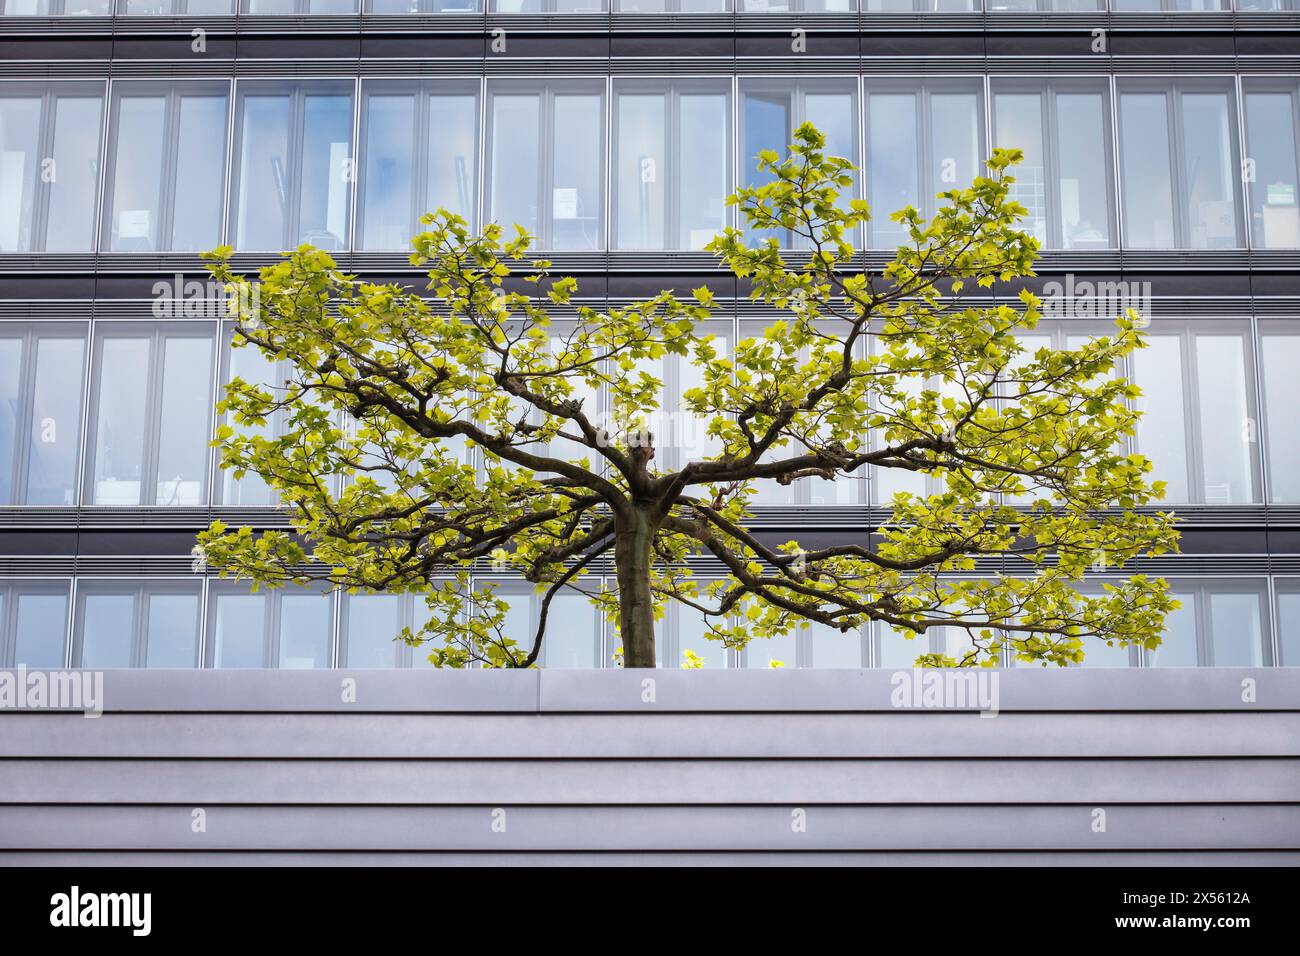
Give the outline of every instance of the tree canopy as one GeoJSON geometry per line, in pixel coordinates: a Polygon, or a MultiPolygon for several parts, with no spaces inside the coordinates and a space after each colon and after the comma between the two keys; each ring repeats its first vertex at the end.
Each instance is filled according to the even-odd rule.
{"type": "Polygon", "coordinates": [[[217,440],[223,468],[259,476],[281,497],[293,530],[233,529],[214,521],[195,549],[200,564],[268,586],[324,581],[337,588],[422,594],[433,612],[422,631],[403,633],[441,666],[530,666],[538,660],[553,596],[579,589],[617,626],[625,666],[654,666],[656,624],[673,601],[706,617],[711,636],[733,647],[786,633],[808,621],[848,631],[879,621],[900,641],[945,626],[963,629],[973,640],[961,660],[917,650],[922,666],[990,666],[1005,648],[1021,662],[1080,662],[1091,642],[1156,644],[1172,600],[1164,581],[1137,574],[1084,594],[1079,585],[1087,570],[1177,548],[1173,515],[1139,508],[1162,496],[1148,460],[1125,450],[1138,418],[1135,387],[1116,374],[1117,363],[1143,343],[1136,313],[1116,317],[1114,332],[1068,350],[1026,347],[1020,339],[1040,321],[1039,300],[1029,292],[993,304],[988,290],[1033,273],[1038,244],[1017,226],[1026,211],[1008,194],[1018,150],[997,150],[971,186],[946,192],[929,220],[911,206],[892,214],[908,238],[883,270],[861,269],[853,238],[871,217],[866,202],[844,198],[854,183],[850,161],[826,154],[823,134],[805,124],[785,156],[760,154],[765,183],[733,194],[748,229],[728,229],[707,247],[778,319],[730,347],[709,329],[720,307],[707,287],[598,310],[582,303],[575,279],[554,276],[548,260],[527,261],[529,234],[492,224],[477,232],[445,210],[425,216],[410,261],[429,275],[424,293],[344,274],[327,252],[303,245],[252,279],[235,274],[229,247],[210,252],[212,275],[227,285],[237,327],[234,347],[258,349],[285,371],[272,382],[230,381],[217,440]],[[888,521],[825,546],[776,543],[750,528],[758,483],[859,481],[890,473],[927,476],[923,488],[894,494],[888,521]],[[487,563],[533,582],[543,596],[535,632],[506,633],[506,602],[472,570],[487,563]],[[601,590],[592,573],[612,565],[616,588],[601,590]],[[695,555],[708,558],[719,574],[694,574],[695,555]],[[652,428],[670,398],[674,422],[652,428]],[[678,390],[666,396],[664,369],[672,366],[678,390]]]}

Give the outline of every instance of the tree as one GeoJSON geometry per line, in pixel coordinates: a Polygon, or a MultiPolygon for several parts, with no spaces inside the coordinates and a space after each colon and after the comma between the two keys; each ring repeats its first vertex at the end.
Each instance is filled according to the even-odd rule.
{"type": "Polygon", "coordinates": [[[410,262],[428,270],[430,298],[342,273],[327,253],[304,245],[251,281],[232,272],[229,247],[208,254],[237,311],[236,347],[254,347],[292,369],[274,388],[234,379],[222,405],[233,424],[218,432],[223,468],[259,475],[282,497],[294,531],[228,529],[218,521],[199,536],[198,563],[268,586],[324,580],[340,588],[425,594],[433,619],[407,642],[426,641],[438,665],[531,666],[539,657],[551,600],[563,589],[580,589],[618,626],[625,667],[655,665],[655,623],[672,600],[705,614],[712,636],[736,648],[813,621],[846,631],[877,620],[907,638],[949,625],[970,633],[973,648],[961,659],[919,654],[922,666],[991,665],[1004,645],[1022,662],[1079,662],[1087,639],[1154,646],[1173,601],[1163,581],[1136,575],[1089,596],[1077,590],[1086,569],[1177,548],[1173,515],[1133,510],[1163,494],[1148,461],[1123,449],[1136,424],[1135,387],[1113,374],[1117,361],[1142,344],[1137,315],[1118,316],[1115,332],[1072,350],[1024,350],[1015,337],[1039,321],[1039,300],[1023,291],[1018,307],[967,302],[969,292],[1032,274],[1038,243],[1016,227],[1025,210],[1007,195],[1019,150],[997,150],[971,187],[941,194],[942,206],[928,222],[910,207],[892,215],[909,237],[883,272],[854,271],[851,234],[871,217],[865,202],[840,200],[853,180],[849,161],[824,154],[824,136],[807,124],[797,130],[788,158],[760,155],[769,182],[731,196],[752,231],[787,230],[808,248],[797,266],[777,246],[730,228],[707,247],[782,319],[726,356],[703,327],[716,305],[707,287],[681,299],[667,291],[627,307],[597,311],[574,302],[578,284],[538,259],[521,279],[511,272],[531,242],[519,226],[511,239],[495,224],[474,235],[462,218],[442,211],[425,217],[410,262]],[[943,485],[935,494],[896,494],[891,519],[873,534],[813,549],[767,542],[746,527],[755,483],[849,480],[887,469],[924,474],[943,485]],[[683,412],[704,423],[712,452],[669,467],[646,418],[660,403],[663,381],[646,368],[664,357],[691,365],[699,385],[682,393],[683,412]],[[544,593],[535,634],[504,633],[505,602],[488,586],[471,588],[470,566],[486,559],[520,574],[544,593]],[[710,554],[728,574],[701,584],[685,565],[691,553],[710,554]],[[616,590],[587,588],[590,570],[612,553],[616,590]],[[480,471],[465,462],[464,446],[482,450],[480,471]],[[608,419],[589,397],[609,396],[608,419]],[[991,575],[978,563],[992,560],[1008,569],[991,575]]]}

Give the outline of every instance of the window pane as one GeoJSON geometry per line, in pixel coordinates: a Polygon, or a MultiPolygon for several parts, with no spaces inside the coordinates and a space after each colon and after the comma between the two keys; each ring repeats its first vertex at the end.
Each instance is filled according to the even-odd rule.
{"type": "Polygon", "coordinates": [[[146,595],[147,620],[145,658],[145,666],[153,668],[190,668],[196,666],[197,649],[199,597],[197,593],[159,593],[146,595]]]}
{"type": "Polygon", "coordinates": [[[363,200],[363,249],[404,249],[414,233],[412,220],[415,99],[413,95],[371,95],[366,98],[365,185],[363,200]]]}
{"type": "Polygon", "coordinates": [[[859,668],[863,666],[862,653],[862,638],[858,631],[854,630],[844,633],[835,628],[819,624],[810,624],[803,630],[810,638],[812,654],[812,665],[818,668],[859,668]]]}
{"type": "Polygon", "coordinates": [[[0,252],[32,251],[35,200],[40,164],[38,141],[40,132],[41,100],[36,97],[2,96],[0,100],[0,252]]]}
{"type": "Polygon", "coordinates": [[[540,172],[536,158],[539,152],[540,136],[539,98],[534,95],[498,95],[493,97],[491,219],[500,224],[511,234],[510,226],[518,224],[535,236],[538,232],[539,220],[537,208],[540,172]]]}
{"type": "Polygon", "coordinates": [[[84,339],[52,336],[38,338],[28,468],[26,503],[41,505],[70,505],[76,502],[75,482],[80,439],[84,365],[84,339]]]}
{"type": "Polygon", "coordinates": [[[300,194],[300,222],[294,244],[308,243],[325,250],[347,249],[349,208],[348,189],[351,149],[352,106],[350,97],[341,95],[308,95],[305,99],[305,122],[300,194]]]}
{"type": "Polygon", "coordinates": [[[103,340],[98,393],[94,478],[92,500],[95,505],[136,505],[141,503],[141,481],[143,464],[150,342],[147,338],[110,337],[103,340]]]}
{"type": "Polygon", "coordinates": [[[1249,157],[1254,163],[1254,179],[1250,184],[1253,245],[1262,248],[1300,248],[1300,197],[1297,156],[1296,101],[1293,92],[1256,92],[1245,97],[1249,157]]]}
{"type": "Polygon", "coordinates": [[[216,605],[212,637],[213,649],[209,652],[214,668],[261,668],[265,666],[264,659],[266,636],[265,603],[268,597],[264,594],[213,594],[216,605]]]}
{"type": "Polygon", "coordinates": [[[798,666],[797,655],[797,631],[788,635],[771,638],[755,638],[745,647],[745,666],[750,669],[768,669],[778,662],[785,668],[793,669],[798,666]]]}
{"type": "Polygon", "coordinates": [[[116,251],[148,251],[158,249],[158,233],[161,215],[159,190],[162,182],[165,144],[164,129],[167,101],[163,96],[132,96],[118,98],[115,137],[114,177],[112,187],[111,248],[116,251]]]}
{"type": "Polygon", "coordinates": [[[279,666],[289,669],[330,667],[331,657],[330,595],[318,594],[283,594],[281,601],[279,666]]]}
{"type": "Polygon", "coordinates": [[[1192,593],[1172,593],[1171,596],[1182,602],[1182,606],[1166,616],[1162,642],[1156,650],[1147,652],[1147,661],[1152,666],[1196,667],[1199,662],[1196,628],[1196,596],[1192,593]]]}
{"type": "Polygon", "coordinates": [[[1300,433],[1300,376],[1295,373],[1300,367],[1300,335],[1263,335],[1261,357],[1266,425],[1267,429],[1269,493],[1271,502],[1300,503],[1300,442],[1295,439],[1300,433]]]}
{"type": "Polygon", "coordinates": [[[1164,93],[1128,93],[1121,97],[1121,165],[1123,177],[1125,244],[1132,248],[1173,248],[1176,244],[1173,215],[1172,168],[1168,131],[1167,98],[1164,93]]]}
{"type": "MultiPolygon", "coordinates": [[[[227,97],[208,95],[197,96],[183,95],[180,99],[176,154],[171,234],[169,248],[176,251],[207,251],[219,242],[225,170],[227,97]]],[[[195,0],[188,0],[190,14],[198,12],[194,8],[195,0]]]]}
{"type": "Polygon", "coordinates": [[[133,594],[102,594],[89,594],[84,598],[80,666],[87,668],[122,668],[131,667],[135,600],[133,594]]]}
{"type": "Polygon", "coordinates": [[[1300,592],[1280,592],[1277,599],[1278,607],[1278,622],[1281,659],[1278,663],[1282,666],[1295,667],[1300,666],[1300,592]]]}
{"type": "Polygon", "coordinates": [[[1190,232],[1189,248],[1229,248],[1239,246],[1237,225],[1234,151],[1231,140],[1234,133],[1227,93],[1187,93],[1182,96],[1184,154],[1183,159],[1188,195],[1187,215],[1190,232]]]}
{"type": "Polygon", "coordinates": [[[868,108],[867,172],[870,204],[873,218],[870,224],[873,248],[892,248],[904,243],[905,228],[889,219],[891,214],[907,206],[920,204],[920,154],[917,136],[916,96],[912,94],[874,94],[869,99],[868,108]]]}
{"type": "Polygon", "coordinates": [[[1136,407],[1144,413],[1137,430],[1137,450],[1153,462],[1152,480],[1164,480],[1168,484],[1164,501],[1180,503],[1188,501],[1188,464],[1181,337],[1154,334],[1148,337],[1148,347],[1133,352],[1134,380],[1143,392],[1136,407]]]}
{"type": "Polygon", "coordinates": [[[65,594],[18,593],[17,598],[14,664],[37,668],[61,668],[64,664],[64,639],[66,631],[67,599],[65,594]]]}
{"type": "Polygon", "coordinates": [[[977,95],[965,93],[936,93],[931,96],[931,131],[934,193],[968,186],[981,169],[979,130],[980,122],[977,95]]]}
{"type": "MultiPolygon", "coordinates": [[[[275,499],[271,490],[259,476],[250,472],[239,479],[235,479],[233,470],[223,469],[221,473],[221,505],[263,506],[274,504],[275,499]]],[[[230,364],[228,381],[239,378],[245,382],[264,388],[271,388],[275,379],[275,369],[256,346],[248,345],[234,350],[227,345],[226,352],[230,364]]],[[[243,425],[238,426],[242,434],[271,436],[275,430],[273,420],[270,427],[243,425]]]]}
{"type": "Polygon", "coordinates": [[[1009,170],[1016,180],[1008,197],[1025,206],[1028,211],[1022,227],[1042,243],[1047,245],[1047,173],[1042,130],[1043,94],[1033,93],[999,94],[995,99],[997,145],[1002,148],[1019,148],[1025,152],[1023,163],[1009,170]]]}
{"type": "Polygon", "coordinates": [[[288,138],[290,127],[290,98],[286,95],[253,95],[243,98],[240,157],[238,177],[238,214],[236,246],[239,250],[280,250],[285,243],[289,196],[288,138]]]}
{"type": "Polygon", "coordinates": [[[23,339],[18,337],[0,338],[0,504],[14,504],[14,482],[18,451],[19,417],[22,412],[21,407],[20,376],[23,353],[23,339]]]}
{"type": "Polygon", "coordinates": [[[1210,598],[1210,634],[1213,638],[1212,658],[1215,667],[1260,667],[1264,661],[1264,629],[1261,622],[1259,594],[1211,593],[1210,598]]]}
{"type": "Polygon", "coordinates": [[[666,105],[664,94],[623,94],[618,97],[616,190],[617,194],[617,247],[628,249],[665,249],[665,206],[670,174],[665,162],[666,105]]]}
{"type": "Polygon", "coordinates": [[[1131,665],[1131,654],[1129,648],[1117,646],[1108,646],[1103,640],[1096,638],[1089,638],[1084,641],[1084,649],[1085,657],[1080,666],[1089,667],[1127,667],[1131,665]]]}
{"type": "Polygon", "coordinates": [[[728,191],[728,140],[724,133],[730,126],[726,94],[683,94],[679,107],[681,114],[675,179],[679,182],[681,230],[677,240],[679,248],[699,250],[725,227],[726,221],[725,201],[728,191]]]}
{"type": "Polygon", "coordinates": [[[1108,150],[1106,109],[1102,95],[1090,93],[1062,93],[1055,98],[1060,180],[1056,185],[1062,228],[1061,247],[1086,249],[1111,247],[1114,243],[1109,225],[1113,206],[1107,172],[1111,165],[1111,155],[1108,150]]]}
{"type": "Polygon", "coordinates": [[[564,95],[554,97],[555,114],[552,126],[554,175],[552,202],[553,235],[549,247],[557,250],[574,249],[588,250],[604,248],[601,220],[603,161],[601,147],[601,97],[593,95],[564,95]]]}
{"type": "Polygon", "coordinates": [[[558,593],[551,602],[543,644],[543,666],[550,668],[592,668],[597,666],[597,611],[584,596],[574,593],[558,593]]]}
{"type": "Polygon", "coordinates": [[[427,189],[422,213],[431,212],[441,207],[460,215],[472,224],[476,221],[475,202],[477,183],[478,98],[474,95],[438,95],[430,96],[428,107],[428,124],[429,136],[427,189]]]}
{"type": "Polygon", "coordinates": [[[160,416],[156,503],[160,505],[194,506],[204,503],[210,432],[210,395],[212,360],[212,340],[208,338],[169,336],[165,340],[160,416]]]}
{"type": "Polygon", "coordinates": [[[349,667],[389,668],[397,665],[402,644],[394,640],[402,628],[402,599],[397,595],[357,594],[347,596],[347,635],[344,662],[349,667]]]}
{"type": "Polygon", "coordinates": [[[721,668],[727,666],[727,651],[721,641],[712,639],[706,636],[710,633],[707,619],[694,609],[680,604],[675,609],[678,644],[678,658],[674,661],[665,661],[665,667],[681,668],[685,660],[685,651],[689,650],[701,659],[705,668],[721,668]]]}
{"type": "Polygon", "coordinates": [[[1245,341],[1241,336],[1221,335],[1198,335],[1196,339],[1202,454],[1204,473],[1204,502],[1211,504],[1239,504],[1256,500],[1251,455],[1254,420],[1248,407],[1246,374],[1245,341]]]}
{"type": "Polygon", "coordinates": [[[1212,661],[1215,666],[1259,666],[1263,665],[1262,648],[1262,627],[1259,595],[1252,593],[1211,593],[1209,597],[1212,641],[1212,661]]]}
{"type": "Polygon", "coordinates": [[[80,251],[93,249],[95,202],[98,182],[101,100],[96,97],[66,96],[57,98],[54,112],[53,169],[54,178],[51,183],[45,248],[49,251],[80,251]]]}
{"type": "Polygon", "coordinates": [[[930,651],[930,643],[928,637],[899,632],[884,624],[878,626],[878,666],[882,668],[899,669],[913,668],[917,657],[930,651]]]}

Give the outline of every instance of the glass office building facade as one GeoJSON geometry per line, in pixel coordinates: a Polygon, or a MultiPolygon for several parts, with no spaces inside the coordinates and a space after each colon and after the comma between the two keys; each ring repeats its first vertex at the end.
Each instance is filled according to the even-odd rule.
{"type": "MultiPolygon", "coordinates": [[[[726,0],[489,0],[312,0],[5,0],[0,0],[0,665],[124,667],[420,667],[424,655],[382,636],[419,623],[424,605],[408,597],[250,591],[191,571],[193,535],[213,518],[265,528],[285,525],[264,485],[221,472],[209,443],[222,386],[232,375],[272,382],[279,371],[249,350],[232,352],[220,311],[205,305],[200,251],[228,242],[249,271],[304,241],[332,252],[344,267],[376,279],[417,282],[404,251],[422,213],[442,205],[472,221],[524,224],[560,272],[577,276],[580,300],[600,307],[661,290],[710,285],[720,302],[713,329],[725,349],[762,329],[769,317],[701,247],[736,217],[725,196],[757,178],[757,151],[781,148],[793,126],[812,120],[860,169],[854,189],[877,213],[859,237],[861,268],[883,265],[900,234],[886,214],[908,203],[931,213],[936,192],[970,181],[993,146],[1024,149],[1015,192],[1044,251],[1032,289],[1140,290],[1152,344],[1119,370],[1142,386],[1145,418],[1132,446],[1153,458],[1183,521],[1183,554],[1139,562],[1135,569],[1168,577],[1183,602],[1158,652],[1094,650],[1089,666],[1300,666],[1300,16],[1291,0],[726,0]]],[[[850,637],[816,628],[736,654],[704,640],[702,622],[674,607],[662,627],[660,660],[672,665],[689,649],[717,667],[904,667],[919,651],[960,649],[958,634],[933,633],[918,643],[873,631],[850,637]]],[[[924,491],[926,482],[889,475],[759,488],[754,526],[764,538],[819,543],[869,535],[896,490],[924,491]]],[[[615,638],[583,599],[557,601],[545,667],[610,667],[615,638]]],[[[1105,312],[1081,307],[1040,324],[1031,341],[1066,346],[1105,329],[1105,312]]],[[[521,632],[537,613],[537,598],[518,582],[500,582],[521,632]]],[[[690,369],[669,362],[661,371],[669,397],[690,387],[690,369]]],[[[995,287],[989,299],[1013,299],[1019,287],[995,287]]]]}

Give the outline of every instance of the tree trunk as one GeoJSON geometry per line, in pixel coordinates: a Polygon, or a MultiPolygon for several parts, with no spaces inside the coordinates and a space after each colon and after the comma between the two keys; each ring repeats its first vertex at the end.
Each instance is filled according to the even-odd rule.
{"type": "Polygon", "coordinates": [[[616,528],[615,553],[616,575],[619,592],[619,621],[624,668],[652,668],[656,666],[655,627],[650,580],[652,545],[655,535],[655,528],[647,513],[635,508],[633,520],[616,528]]]}

